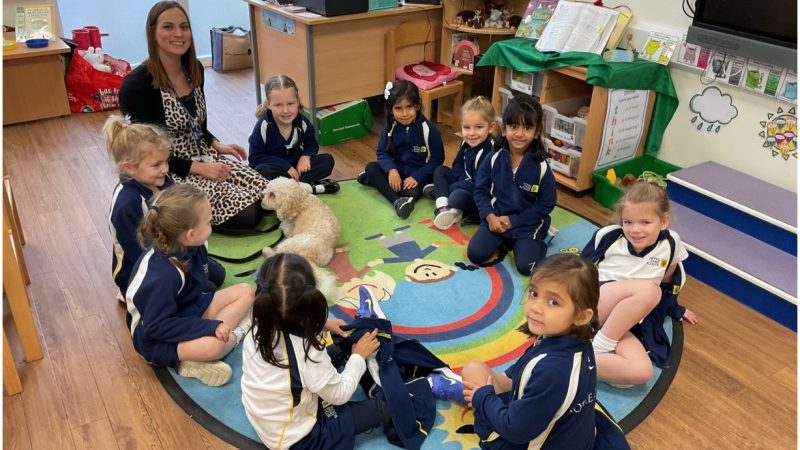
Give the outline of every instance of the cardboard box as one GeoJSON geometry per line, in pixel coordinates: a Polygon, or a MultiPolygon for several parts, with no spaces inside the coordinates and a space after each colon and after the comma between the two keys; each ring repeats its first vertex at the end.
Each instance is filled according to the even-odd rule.
{"type": "MultiPolygon", "coordinates": [[[[317,131],[319,144],[323,146],[330,145],[346,140],[363,137],[369,133],[374,121],[372,113],[366,100],[362,99],[321,108],[316,112],[318,122],[317,131]]],[[[307,109],[302,112],[310,120],[310,113],[307,109]]]]}

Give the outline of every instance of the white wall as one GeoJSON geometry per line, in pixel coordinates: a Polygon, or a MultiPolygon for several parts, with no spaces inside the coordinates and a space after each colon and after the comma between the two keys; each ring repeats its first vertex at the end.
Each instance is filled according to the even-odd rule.
{"type": "MultiPolygon", "coordinates": [[[[689,108],[690,98],[703,92],[709,80],[706,76],[701,83],[699,72],[684,69],[678,64],[672,63],[670,70],[680,103],[676,112],[665,132],[665,136],[658,157],[681,167],[686,167],[710,160],[749,174],[786,189],[797,192],[797,177],[798,159],[791,155],[787,161],[779,156],[773,156],[771,150],[763,147],[764,141],[758,134],[764,129],[760,122],[767,121],[767,117],[782,108],[784,112],[797,105],[735,87],[728,87],[716,82],[711,84],[732,97],[732,103],[738,110],[738,115],[727,125],[721,126],[719,132],[698,131],[691,121],[694,115],[689,108]]],[[[631,22],[635,43],[650,30],[662,31],[677,35],[684,35],[692,20],[684,15],[681,8],[682,0],[626,0],[622,2],[606,2],[606,7],[624,3],[633,10],[634,18],[631,22]]]]}

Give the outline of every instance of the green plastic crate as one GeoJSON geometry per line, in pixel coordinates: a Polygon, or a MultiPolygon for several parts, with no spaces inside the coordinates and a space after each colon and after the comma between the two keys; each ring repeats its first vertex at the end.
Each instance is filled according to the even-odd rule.
{"type": "Polygon", "coordinates": [[[368,10],[370,11],[395,7],[399,6],[398,5],[398,0],[369,0],[369,5],[368,10]]]}
{"type": "Polygon", "coordinates": [[[645,171],[651,171],[665,177],[667,174],[681,169],[682,168],[648,155],[645,155],[608,167],[593,171],[592,177],[595,184],[594,197],[597,202],[609,209],[613,209],[619,199],[623,193],[622,187],[611,184],[606,177],[606,172],[613,167],[618,179],[622,179],[625,175],[629,173],[636,177],[640,175],[645,171]]]}

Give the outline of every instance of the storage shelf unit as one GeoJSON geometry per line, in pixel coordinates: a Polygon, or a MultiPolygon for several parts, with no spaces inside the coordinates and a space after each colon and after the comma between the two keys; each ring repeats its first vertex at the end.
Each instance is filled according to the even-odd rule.
{"type": "MultiPolygon", "coordinates": [[[[577,192],[589,189],[593,186],[592,174],[602,144],[603,132],[608,105],[608,88],[592,85],[585,82],[586,74],[586,67],[570,66],[544,71],[540,98],[540,102],[544,104],[581,96],[590,96],[590,112],[586,118],[587,122],[579,167],[575,179],[560,173],[554,172],[557,182],[577,192]]],[[[492,100],[495,110],[501,115],[503,105],[499,89],[505,85],[505,74],[506,68],[496,65],[495,69],[492,100]]],[[[643,128],[642,137],[636,151],[636,157],[643,153],[656,95],[651,90],[648,100],[643,128]]]]}
{"type": "MultiPolygon", "coordinates": [[[[491,44],[497,41],[514,37],[517,28],[476,28],[464,25],[456,25],[455,20],[459,12],[467,10],[473,11],[477,9],[484,9],[485,2],[481,0],[443,0],[443,21],[440,53],[441,57],[440,62],[462,72],[460,79],[465,83],[464,100],[472,98],[472,79],[473,71],[452,66],[452,36],[456,33],[470,33],[477,36],[479,49],[481,53],[485,52],[491,44]]],[[[504,7],[512,11],[516,15],[523,16],[529,0],[506,0],[504,7]]]]}

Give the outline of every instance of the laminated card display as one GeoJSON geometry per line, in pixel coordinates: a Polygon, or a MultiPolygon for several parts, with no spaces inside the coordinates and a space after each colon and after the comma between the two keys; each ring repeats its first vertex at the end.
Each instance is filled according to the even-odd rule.
{"type": "Polygon", "coordinates": [[[586,3],[580,3],[560,1],[535,46],[539,50],[543,52],[554,51],[560,52],[575,51],[602,54],[616,25],[620,12],[586,3]]]}

